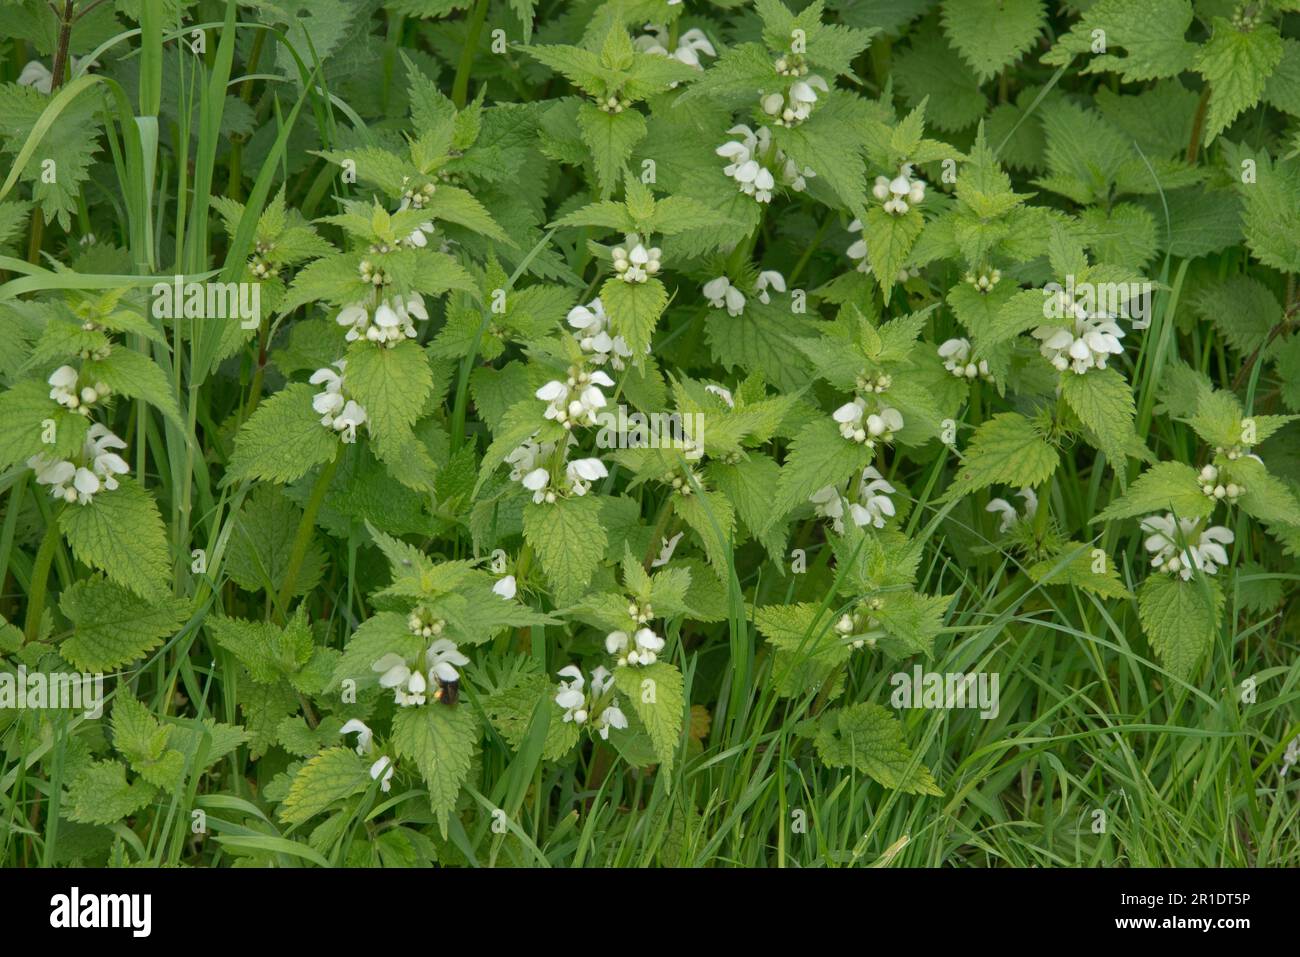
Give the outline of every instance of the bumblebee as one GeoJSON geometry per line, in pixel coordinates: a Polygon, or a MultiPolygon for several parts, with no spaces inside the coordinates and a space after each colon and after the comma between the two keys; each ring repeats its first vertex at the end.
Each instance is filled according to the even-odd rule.
{"type": "Polygon", "coordinates": [[[458,703],[459,695],[459,681],[446,682],[439,678],[437,679],[438,689],[434,695],[435,699],[440,701],[443,705],[453,706],[458,703]]]}

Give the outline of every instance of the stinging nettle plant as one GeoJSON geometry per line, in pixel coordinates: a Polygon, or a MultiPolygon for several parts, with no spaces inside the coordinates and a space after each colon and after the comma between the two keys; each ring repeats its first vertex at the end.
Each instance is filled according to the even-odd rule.
{"type": "Polygon", "coordinates": [[[0,71],[0,581],[0,678],[83,673],[108,679],[104,720],[58,705],[0,704],[1,857],[11,865],[420,866],[434,864],[1224,863],[1237,857],[1143,843],[1166,825],[1058,836],[1051,822],[1086,818],[1125,785],[1193,816],[1197,835],[1250,834],[1250,862],[1296,863],[1299,848],[1282,835],[1288,789],[1274,780],[1295,727],[1294,583],[1300,544],[1300,13],[1295,3],[1108,0],[1058,9],[1039,0],[948,0],[910,3],[461,0],[281,3],[220,0],[0,1],[11,34],[0,71]],[[889,687],[915,674],[993,676],[993,707],[926,697],[900,708],[889,687]],[[1196,766],[1243,807],[1208,809],[1186,782],[1196,766]]]}

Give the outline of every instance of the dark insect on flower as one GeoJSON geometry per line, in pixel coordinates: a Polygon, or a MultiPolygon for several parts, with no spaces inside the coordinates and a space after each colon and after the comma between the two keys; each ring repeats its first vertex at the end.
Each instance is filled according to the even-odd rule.
{"type": "Polygon", "coordinates": [[[458,703],[459,695],[459,681],[446,682],[439,678],[438,680],[438,689],[434,696],[438,700],[444,705],[453,706],[458,703]]]}

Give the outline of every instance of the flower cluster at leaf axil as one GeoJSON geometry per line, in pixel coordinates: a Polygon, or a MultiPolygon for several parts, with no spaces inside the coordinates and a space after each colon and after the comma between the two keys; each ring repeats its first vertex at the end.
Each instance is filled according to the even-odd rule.
{"type": "Polygon", "coordinates": [[[346,341],[353,342],[362,339],[381,344],[391,346],[405,339],[414,339],[418,335],[414,320],[427,321],[428,316],[423,299],[418,293],[404,297],[398,296],[382,300],[372,310],[367,304],[357,303],[346,306],[338,313],[336,320],[339,325],[347,328],[346,341]]]}
{"type": "Polygon", "coordinates": [[[413,635],[433,639],[426,649],[421,659],[411,661],[397,653],[385,654],[373,663],[372,670],[380,674],[379,683],[381,687],[393,689],[395,703],[400,707],[421,706],[432,700],[440,700],[444,694],[444,686],[459,682],[460,678],[457,668],[468,664],[469,660],[451,639],[441,636],[445,628],[445,621],[432,617],[421,609],[416,609],[409,617],[408,625],[413,635]]]}
{"type": "Polygon", "coordinates": [[[1163,515],[1152,515],[1142,520],[1139,527],[1147,535],[1143,544],[1151,556],[1151,567],[1176,575],[1186,582],[1198,570],[1213,576],[1219,567],[1226,566],[1229,560],[1225,547],[1234,541],[1234,532],[1223,526],[1203,526],[1199,520],[1178,518],[1171,513],[1163,515]]]}
{"type": "Polygon", "coordinates": [[[1105,369],[1110,358],[1124,353],[1120,340],[1126,335],[1111,316],[1089,312],[1082,303],[1071,300],[1065,291],[1055,292],[1056,301],[1049,303],[1048,312],[1055,315],[1058,310],[1068,325],[1043,324],[1034,329],[1031,335],[1040,341],[1040,353],[1060,372],[1070,371],[1081,376],[1092,369],[1105,369]]]}
{"type": "Polygon", "coordinates": [[[599,297],[587,304],[574,306],[567,315],[567,322],[575,331],[573,335],[590,362],[597,366],[608,364],[617,371],[623,370],[633,354],[622,335],[611,335],[611,321],[599,297]]]}
{"type": "Polygon", "coordinates": [[[836,409],[833,416],[843,438],[874,448],[878,442],[891,443],[895,433],[905,427],[902,413],[874,397],[868,398],[859,396],[836,409]]]}
{"type": "Polygon", "coordinates": [[[971,342],[965,338],[953,338],[945,341],[938,348],[938,355],[943,359],[945,368],[954,376],[965,379],[990,378],[989,366],[986,360],[973,361],[971,357],[971,342]]]}
{"type": "Polygon", "coordinates": [[[703,70],[700,56],[717,57],[716,49],[701,29],[693,28],[683,31],[678,38],[675,48],[671,52],[668,48],[671,42],[668,29],[660,24],[646,24],[643,28],[645,32],[636,38],[634,45],[641,52],[668,57],[698,70],[703,70]]]}
{"type": "Polygon", "coordinates": [[[552,504],[562,497],[587,495],[593,482],[608,476],[608,469],[598,457],[567,459],[568,450],[577,444],[571,434],[565,443],[535,441],[535,437],[524,441],[506,456],[506,462],[511,466],[510,477],[531,492],[533,504],[552,504]]]}
{"type": "Polygon", "coordinates": [[[722,171],[737,183],[740,191],[764,204],[771,202],[779,174],[782,184],[799,193],[806,188],[806,180],[816,175],[812,169],[800,166],[779,150],[773,148],[770,129],[761,126],[756,132],[742,123],[729,129],[727,134],[740,137],[725,143],[716,149],[716,154],[729,161],[722,171]]]}
{"type": "Polygon", "coordinates": [[[343,443],[350,444],[356,442],[357,428],[367,422],[366,410],[354,400],[346,396],[344,390],[344,375],[346,368],[346,360],[340,359],[333,364],[334,368],[325,367],[315,371],[308,381],[313,385],[324,385],[324,390],[313,397],[313,409],[321,416],[320,423],[338,434],[343,443]]]}
{"type": "Polygon", "coordinates": [[[29,458],[26,464],[36,472],[36,483],[49,486],[52,497],[61,499],[68,503],[89,505],[100,491],[112,491],[118,488],[117,476],[128,474],[128,463],[115,451],[126,448],[126,443],[102,424],[97,423],[90,426],[83,444],[81,455],[76,461],[59,459],[41,454],[29,458]]]}
{"type": "Polygon", "coordinates": [[[925,181],[912,175],[912,165],[904,162],[895,177],[877,176],[871,192],[874,198],[881,202],[885,212],[897,216],[906,214],[910,206],[915,206],[924,201],[926,193],[925,181]]]}
{"type": "MultiPolygon", "coordinates": [[[[357,734],[355,750],[360,757],[372,756],[374,749],[374,734],[372,729],[362,721],[354,718],[344,723],[339,731],[339,735],[357,734]]],[[[395,764],[388,755],[380,755],[369,767],[368,772],[371,779],[380,782],[381,791],[387,794],[391,789],[391,782],[395,772],[395,764]]]]}
{"type": "Polygon", "coordinates": [[[49,397],[61,405],[88,417],[94,406],[109,396],[112,391],[109,386],[101,381],[81,384],[79,371],[72,366],[64,365],[55,370],[48,378],[48,383],[51,387],[49,397]]]}
{"type": "Polygon", "coordinates": [[[611,258],[614,271],[625,283],[643,283],[660,272],[662,251],[659,247],[646,247],[640,233],[628,233],[624,239],[624,245],[615,247],[611,251],[611,258]]]}
{"type": "Polygon", "coordinates": [[[590,680],[585,679],[580,668],[575,665],[568,665],[557,672],[562,679],[554,698],[556,704],[564,711],[563,720],[580,726],[588,724],[604,740],[608,740],[611,729],[625,729],[628,725],[627,718],[619,706],[618,698],[614,691],[613,675],[604,666],[599,666],[590,673],[590,680]]]}
{"type": "Polygon", "coordinates": [[[879,620],[872,614],[884,607],[882,599],[873,597],[859,603],[856,609],[852,612],[842,614],[837,620],[834,627],[835,633],[853,649],[874,648],[881,633],[879,620]]]}
{"type": "Polygon", "coordinates": [[[850,518],[856,526],[882,528],[896,513],[894,502],[890,497],[897,491],[873,465],[863,469],[855,484],[853,500],[847,500],[838,486],[827,486],[813,493],[808,500],[814,505],[815,515],[832,519],[832,527],[838,533],[843,533],[845,529],[844,520],[846,503],[850,518]]]}
{"type": "MultiPolygon", "coordinates": [[[[725,308],[732,317],[743,314],[747,298],[739,287],[733,284],[727,276],[719,276],[702,285],[702,292],[712,308],[719,309],[725,308]]],[[[764,305],[770,304],[772,291],[783,293],[787,291],[786,281],[782,274],[774,270],[765,270],[759,272],[754,284],[752,294],[764,305]]]]}

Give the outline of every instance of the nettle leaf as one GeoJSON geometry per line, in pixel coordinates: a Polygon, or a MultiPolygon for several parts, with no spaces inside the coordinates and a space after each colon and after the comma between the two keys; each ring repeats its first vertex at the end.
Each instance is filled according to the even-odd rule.
{"type": "Polygon", "coordinates": [[[74,583],[60,595],[60,609],[73,625],[73,634],[59,646],[59,653],[76,667],[88,672],[110,671],[140,658],[158,646],[164,637],[174,633],[188,615],[188,603],[185,599],[167,598],[155,604],[116,584],[97,575],[74,583]]]}
{"type": "Polygon", "coordinates": [[[399,709],[393,720],[392,742],[399,758],[415,762],[429,792],[431,805],[444,836],[447,832],[447,823],[461,788],[467,779],[473,758],[478,746],[479,730],[477,722],[470,707],[431,705],[399,709]]]}
{"type": "Polygon", "coordinates": [[[181,784],[185,771],[185,754],[168,746],[172,728],[162,726],[145,705],[132,696],[128,689],[118,689],[114,697],[111,721],[114,747],[127,761],[130,768],[148,782],[166,790],[174,789],[181,784]]]}
{"type": "Polygon", "coordinates": [[[1191,68],[1198,48],[1184,38],[1195,16],[1190,0],[1149,0],[1137,6],[1127,0],[1101,0],[1085,10],[1082,17],[1041,59],[1045,63],[1054,66],[1066,66],[1077,54],[1086,54],[1087,58],[1079,71],[1085,74],[1114,71],[1126,82],[1138,82],[1177,75],[1191,68]],[[1105,45],[1097,50],[1099,42],[1105,45]]]}
{"type": "Polygon", "coordinates": [[[280,806],[278,815],[286,824],[302,824],[336,804],[364,791],[371,782],[366,763],[350,748],[340,746],[323,750],[305,763],[294,775],[287,794],[280,806]]]}
{"type": "Polygon", "coordinates": [[[618,113],[609,113],[585,101],[578,109],[578,121],[583,140],[590,151],[602,197],[607,197],[613,193],[635,146],[646,136],[647,128],[644,116],[638,110],[628,109],[618,113]]]}
{"type": "MultiPolygon", "coordinates": [[[[64,231],[71,229],[71,213],[76,210],[83,183],[88,179],[93,156],[99,150],[100,112],[104,101],[97,90],[87,89],[75,96],[40,135],[40,146],[28,159],[19,178],[31,186],[33,201],[40,207],[46,223],[57,220],[64,231]]],[[[0,137],[4,152],[16,157],[53,100],[33,87],[7,83],[0,85],[0,137]]]]}
{"type": "Polygon", "coordinates": [[[368,341],[358,341],[349,349],[344,379],[345,389],[366,409],[368,426],[376,436],[388,434],[406,435],[417,420],[434,383],[433,372],[424,350],[413,340],[402,340],[391,348],[377,347],[368,341]]]}
{"type": "Polygon", "coordinates": [[[68,818],[75,822],[91,824],[115,824],[146,807],[154,798],[158,788],[143,779],[138,779],[128,784],[125,765],[115,760],[101,760],[89,763],[74,774],[68,788],[68,818]]]}
{"type": "Polygon", "coordinates": [[[1018,487],[1030,487],[1042,484],[1054,473],[1060,459],[1054,446],[1040,434],[1031,421],[1019,413],[1005,412],[995,415],[980,425],[971,441],[954,481],[943,497],[946,501],[994,484],[1006,484],[1018,487]]]}
{"type": "Polygon", "coordinates": [[[1286,273],[1300,272],[1300,162],[1295,159],[1274,162],[1264,153],[1256,157],[1256,178],[1254,182],[1239,184],[1238,190],[1244,200],[1243,225],[1246,242],[1254,256],[1265,264],[1286,273]]]}
{"type": "Polygon", "coordinates": [[[642,283],[630,283],[613,276],[601,286],[601,299],[610,318],[612,331],[624,337],[636,363],[642,363],[647,348],[651,343],[655,328],[668,302],[667,290],[661,281],[653,277],[642,283]]]}
{"type": "Polygon", "coordinates": [[[926,794],[938,796],[943,794],[927,768],[916,758],[906,742],[902,725],[894,715],[878,704],[863,702],[827,712],[819,721],[814,741],[820,760],[829,767],[851,767],[863,772],[885,787],[911,794],[926,794]]]}
{"type": "Polygon", "coordinates": [[[828,415],[807,424],[792,442],[778,481],[773,508],[783,514],[806,502],[813,493],[829,485],[842,483],[870,463],[873,454],[864,445],[844,438],[833,420],[828,415]]]}
{"type": "Polygon", "coordinates": [[[1112,368],[1090,370],[1082,375],[1067,373],[1062,376],[1062,394],[1068,404],[1089,431],[1089,440],[1105,454],[1113,469],[1122,470],[1126,459],[1141,442],[1134,429],[1133,421],[1136,413],[1134,398],[1128,384],[1120,373],[1112,368]]]}
{"type": "Polygon", "coordinates": [[[972,67],[981,82],[988,80],[1004,67],[1017,59],[1032,46],[1046,23],[1045,5],[1039,0],[943,0],[942,17],[945,34],[964,60],[972,67]]]}
{"type": "Polygon", "coordinates": [[[657,758],[662,767],[664,780],[670,781],[678,746],[681,740],[684,716],[683,678],[676,667],[663,660],[646,667],[623,667],[615,669],[614,676],[615,686],[628,698],[650,737],[657,758]]]}
{"type": "Polygon", "coordinates": [[[735,528],[735,515],[731,504],[723,494],[707,490],[700,490],[689,495],[679,494],[673,496],[673,510],[700,538],[709,562],[724,575],[727,567],[727,556],[735,528]]]}
{"type": "Polygon", "coordinates": [[[889,303],[894,287],[899,280],[899,273],[907,262],[908,256],[924,228],[924,221],[919,211],[912,209],[901,217],[886,212],[880,206],[873,206],[867,210],[865,234],[869,261],[872,272],[879,283],[885,303],[889,303]]]}
{"type": "Polygon", "coordinates": [[[987,106],[986,98],[980,89],[980,80],[971,69],[953,56],[952,50],[938,33],[917,32],[912,34],[910,46],[897,52],[893,64],[892,72],[900,92],[908,106],[914,108],[928,98],[927,116],[934,126],[943,131],[958,131],[971,126],[983,116],[987,106]]]}
{"type": "Polygon", "coordinates": [[[152,359],[118,344],[114,347],[108,357],[102,360],[86,360],[79,372],[86,381],[106,383],[116,394],[130,398],[138,398],[156,407],[170,420],[180,427],[183,423],[179,408],[171,386],[161,368],[152,359]]]}
{"type": "MultiPolygon", "coordinates": [[[[282,493],[270,486],[258,485],[248,496],[236,516],[232,528],[223,568],[232,581],[248,591],[262,590],[271,595],[278,595],[283,586],[294,538],[303,512],[282,493]]],[[[320,580],[325,567],[325,556],[319,541],[313,540],[303,558],[291,592],[294,597],[310,592],[320,580]]]]}
{"type": "Polygon", "coordinates": [[[144,598],[161,600],[167,597],[167,584],[170,574],[170,556],[164,524],[154,498],[131,478],[122,475],[117,490],[99,492],[91,503],[66,505],[58,517],[59,525],[77,559],[106,573],[109,579],[123,585],[144,598]]]}
{"type": "Polygon", "coordinates": [[[1270,524],[1300,525],[1300,501],[1292,490],[1281,480],[1269,474],[1258,460],[1251,458],[1242,458],[1232,463],[1230,471],[1232,478],[1245,489],[1236,501],[1246,514],[1270,524]]]}
{"type": "Polygon", "coordinates": [[[58,404],[50,397],[50,386],[40,379],[27,379],[0,393],[0,469],[7,469],[37,455],[43,455],[55,459],[70,459],[80,454],[89,428],[89,422],[87,418],[58,404]]]}
{"type": "MultiPolygon", "coordinates": [[[[535,658],[518,656],[500,669],[500,678],[494,675],[487,696],[482,700],[484,711],[492,725],[516,752],[525,743],[538,707],[553,704],[556,685],[542,671],[535,658]]],[[[569,753],[580,738],[580,727],[575,723],[562,721],[558,711],[551,710],[541,756],[544,760],[557,761],[569,753]]]]}
{"type": "Polygon", "coordinates": [[[1072,586],[1085,589],[1106,598],[1132,598],[1131,594],[1120,579],[1118,569],[1102,550],[1078,541],[1067,541],[1057,553],[1028,567],[1026,571],[1031,580],[1045,584],[1072,586]]]}
{"type": "Polygon", "coordinates": [[[1268,78],[1283,57],[1282,39],[1276,27],[1268,23],[1260,23],[1248,31],[1237,30],[1226,18],[1214,17],[1211,37],[1198,51],[1195,67],[1212,87],[1203,140],[1208,144],[1241,113],[1257,104],[1262,96],[1268,78]]]}
{"type": "Polygon", "coordinates": [[[581,593],[589,582],[605,551],[608,538],[600,519],[601,509],[600,498],[593,494],[556,499],[554,503],[537,505],[530,503],[524,507],[523,527],[525,540],[535,551],[548,581],[560,602],[567,601],[581,593]]]}
{"type": "Polygon", "coordinates": [[[339,450],[340,442],[333,431],[320,423],[320,417],[312,407],[314,387],[303,383],[293,383],[262,402],[236,436],[234,451],[227,470],[227,481],[262,480],[285,484],[295,481],[314,468],[331,460],[339,450]]]}
{"type": "Polygon", "coordinates": [[[1161,662],[1170,673],[1185,680],[1191,680],[1197,667],[1216,640],[1224,598],[1222,590],[1216,581],[1205,576],[1185,582],[1174,576],[1152,574],[1138,589],[1138,610],[1143,629],[1161,662]]]}
{"type": "Polygon", "coordinates": [[[1170,461],[1156,464],[1144,472],[1129,488],[1126,494],[1111,503],[1094,521],[1107,521],[1158,512],[1171,511],[1180,517],[1189,519],[1208,516],[1213,510],[1214,500],[1204,494],[1199,484],[1197,470],[1186,464],[1170,461]]]}

